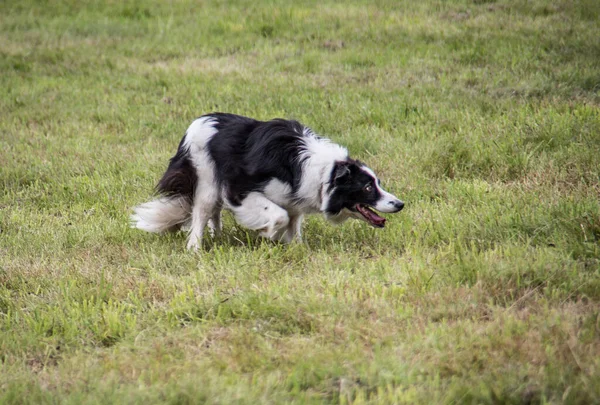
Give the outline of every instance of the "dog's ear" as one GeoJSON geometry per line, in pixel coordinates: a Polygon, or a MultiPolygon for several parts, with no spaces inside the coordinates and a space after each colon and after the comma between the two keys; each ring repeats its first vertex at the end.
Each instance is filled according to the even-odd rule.
{"type": "Polygon", "coordinates": [[[346,183],[349,180],[351,172],[350,167],[350,162],[346,161],[339,161],[335,163],[334,172],[334,184],[337,185],[346,183]]]}

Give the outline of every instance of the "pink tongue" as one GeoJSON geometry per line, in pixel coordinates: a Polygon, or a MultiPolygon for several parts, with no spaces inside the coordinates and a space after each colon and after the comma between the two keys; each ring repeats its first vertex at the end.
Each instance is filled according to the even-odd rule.
{"type": "Polygon", "coordinates": [[[372,223],[376,225],[382,225],[385,223],[386,219],[379,216],[373,211],[366,207],[358,205],[357,208],[362,215],[368,220],[372,223]]]}

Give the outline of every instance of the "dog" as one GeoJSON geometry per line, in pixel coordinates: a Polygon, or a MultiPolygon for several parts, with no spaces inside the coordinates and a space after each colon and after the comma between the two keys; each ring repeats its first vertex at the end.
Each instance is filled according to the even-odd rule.
{"type": "Polygon", "coordinates": [[[222,208],[231,211],[237,223],[251,230],[258,231],[261,236],[286,243],[301,239],[302,220],[305,214],[321,213],[331,222],[340,223],[350,218],[360,219],[377,228],[383,228],[386,220],[371,209],[384,213],[394,213],[403,209],[404,203],[395,196],[383,189],[380,181],[372,170],[362,163],[349,157],[347,149],[315,134],[311,129],[294,120],[276,119],[264,121],[227,113],[211,113],[196,119],[187,130],[157,187],[158,198],[137,206],[131,218],[132,226],[148,232],[162,233],[167,231],[188,230],[187,249],[196,250],[201,245],[204,229],[208,226],[211,236],[218,236],[222,231],[221,214],[222,208]]]}

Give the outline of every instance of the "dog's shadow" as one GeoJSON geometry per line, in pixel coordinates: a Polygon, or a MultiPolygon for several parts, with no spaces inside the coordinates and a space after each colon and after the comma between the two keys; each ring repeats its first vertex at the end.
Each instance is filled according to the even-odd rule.
{"type": "MultiPolygon", "coordinates": [[[[210,252],[218,249],[249,250],[255,251],[270,247],[286,248],[292,246],[303,246],[306,250],[314,252],[325,252],[345,250],[360,251],[365,249],[371,250],[373,246],[381,242],[380,231],[365,227],[363,223],[350,223],[339,226],[333,225],[314,219],[305,222],[302,241],[295,241],[289,244],[262,237],[256,232],[241,227],[230,218],[224,218],[222,231],[220,235],[212,237],[206,233],[203,239],[200,251],[205,252],[210,252]]],[[[173,241],[185,248],[188,232],[178,231],[170,235],[173,241]]]]}

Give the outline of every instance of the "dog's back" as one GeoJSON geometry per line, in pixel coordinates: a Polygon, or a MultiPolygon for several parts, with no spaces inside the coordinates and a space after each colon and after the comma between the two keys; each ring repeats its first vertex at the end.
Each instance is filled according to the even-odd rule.
{"type": "MultiPolygon", "coordinates": [[[[210,206],[217,206],[211,211],[217,211],[224,203],[231,208],[238,207],[249,194],[262,188],[274,178],[292,187],[290,196],[297,190],[301,178],[302,152],[304,148],[305,127],[296,121],[277,119],[265,122],[237,115],[224,113],[213,113],[202,116],[193,122],[180,142],[176,153],[170,161],[168,167],[156,187],[159,198],[136,207],[132,216],[132,224],[142,230],[159,233],[180,229],[182,225],[190,223],[193,207],[197,199],[201,199],[210,206]]],[[[213,219],[209,225],[217,221],[213,219]]]]}
{"type": "Polygon", "coordinates": [[[403,203],[382,188],[374,172],[363,164],[349,157],[347,149],[315,134],[297,121],[278,119],[263,122],[232,114],[214,113],[200,117],[190,125],[167,169],[157,186],[158,198],[135,208],[131,219],[135,227],[151,232],[162,232],[184,228],[189,229],[188,248],[195,249],[199,246],[206,226],[213,235],[221,231],[221,209],[230,209],[239,224],[266,237],[287,242],[300,238],[303,215],[320,212],[333,222],[340,222],[350,218],[360,219],[376,227],[384,227],[385,220],[368,207],[388,213],[401,211],[403,203]]]}

